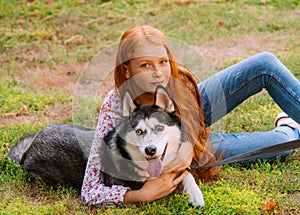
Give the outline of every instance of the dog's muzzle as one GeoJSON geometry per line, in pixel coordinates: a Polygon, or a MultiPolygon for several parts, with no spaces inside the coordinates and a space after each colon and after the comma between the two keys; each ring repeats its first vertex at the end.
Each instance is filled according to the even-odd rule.
{"type": "MultiPolygon", "coordinates": [[[[152,159],[147,159],[149,164],[147,170],[151,177],[156,177],[160,176],[163,168],[162,162],[164,158],[166,153],[168,143],[166,145],[163,152],[162,156],[152,159]]],[[[147,154],[146,150],[148,147],[145,150],[146,154],[147,154]]],[[[156,151],[156,146],[155,148],[155,153],[156,151]]]]}

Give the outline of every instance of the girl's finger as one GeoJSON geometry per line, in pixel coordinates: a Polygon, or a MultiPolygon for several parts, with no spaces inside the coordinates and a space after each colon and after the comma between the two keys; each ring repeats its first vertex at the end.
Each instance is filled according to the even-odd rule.
{"type": "Polygon", "coordinates": [[[173,181],[173,184],[177,186],[187,175],[188,173],[188,171],[185,171],[178,176],[177,177],[175,176],[176,177],[173,181]]]}

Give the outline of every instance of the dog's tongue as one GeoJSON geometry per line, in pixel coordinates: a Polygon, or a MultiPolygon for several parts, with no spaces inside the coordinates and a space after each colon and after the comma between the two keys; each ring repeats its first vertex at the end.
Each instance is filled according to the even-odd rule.
{"type": "Polygon", "coordinates": [[[148,166],[147,170],[150,175],[151,176],[156,177],[161,175],[162,169],[162,162],[160,158],[159,156],[159,158],[147,161],[149,162],[149,166],[148,166]]]}

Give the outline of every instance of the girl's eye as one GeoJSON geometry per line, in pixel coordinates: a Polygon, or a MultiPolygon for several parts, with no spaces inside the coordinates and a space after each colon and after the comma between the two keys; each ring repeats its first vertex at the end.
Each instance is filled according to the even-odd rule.
{"type": "Polygon", "coordinates": [[[167,64],[168,62],[168,60],[163,60],[159,63],[162,64],[167,64]]]}
{"type": "Polygon", "coordinates": [[[143,68],[149,68],[151,66],[147,63],[145,63],[140,66],[143,68]]]}
{"type": "Polygon", "coordinates": [[[137,129],[139,130],[136,130],[136,134],[139,136],[143,134],[143,131],[141,129],[137,129]]]}
{"type": "Polygon", "coordinates": [[[156,130],[154,131],[159,131],[159,132],[164,130],[164,126],[160,125],[156,125],[154,129],[156,130]]]}

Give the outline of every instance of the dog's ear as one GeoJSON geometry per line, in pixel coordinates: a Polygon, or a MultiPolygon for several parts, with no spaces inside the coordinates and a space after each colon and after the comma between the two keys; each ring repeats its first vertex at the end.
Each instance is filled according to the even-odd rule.
{"type": "Polygon", "coordinates": [[[137,105],[132,97],[132,96],[129,91],[126,91],[123,98],[122,108],[123,114],[122,112],[123,116],[124,117],[129,116],[129,114],[133,112],[136,107],[137,109],[137,105]]]}
{"type": "Polygon", "coordinates": [[[162,86],[158,86],[156,89],[155,94],[155,100],[154,104],[157,106],[158,106],[164,110],[171,113],[171,112],[175,112],[175,108],[173,100],[170,97],[166,89],[162,86]]]}

